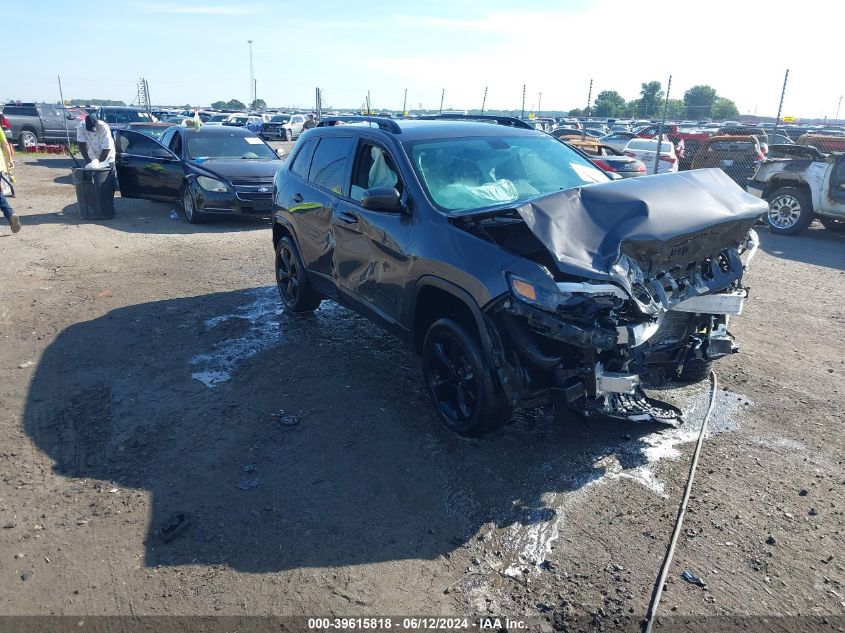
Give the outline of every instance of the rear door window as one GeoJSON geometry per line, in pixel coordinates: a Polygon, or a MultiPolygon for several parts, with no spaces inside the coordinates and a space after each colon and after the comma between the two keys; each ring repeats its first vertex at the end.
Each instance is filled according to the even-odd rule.
{"type": "Polygon", "coordinates": [[[354,145],[354,139],[350,137],[326,137],[321,139],[314,153],[309,174],[309,180],[315,185],[331,191],[339,195],[348,195],[346,180],[351,151],[354,145]]]}
{"type": "Polygon", "coordinates": [[[153,150],[162,150],[163,148],[160,144],[145,134],[129,130],[122,130],[116,133],[116,149],[118,153],[123,154],[147,157],[153,157],[153,150]]]}

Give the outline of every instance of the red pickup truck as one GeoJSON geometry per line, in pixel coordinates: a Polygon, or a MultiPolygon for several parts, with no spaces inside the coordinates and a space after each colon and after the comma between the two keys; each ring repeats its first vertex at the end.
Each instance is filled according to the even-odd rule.
{"type": "MultiPolygon", "coordinates": [[[[712,135],[708,132],[697,130],[693,132],[680,131],[678,125],[674,124],[665,124],[663,127],[663,134],[673,142],[679,159],[679,170],[683,170],[690,169],[692,161],[695,155],[704,141],[712,135]]],[[[637,136],[641,138],[652,138],[656,137],[660,128],[660,125],[651,125],[642,128],[636,131],[637,136]]]]}

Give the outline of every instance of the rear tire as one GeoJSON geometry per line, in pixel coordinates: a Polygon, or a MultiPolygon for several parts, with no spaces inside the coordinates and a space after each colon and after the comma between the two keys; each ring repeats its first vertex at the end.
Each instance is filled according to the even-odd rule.
{"type": "Polygon", "coordinates": [[[35,132],[29,129],[21,130],[18,141],[20,151],[26,151],[27,146],[33,146],[37,145],[38,140],[35,132]]]}
{"type": "Polygon", "coordinates": [[[487,362],[476,339],[460,324],[451,318],[442,318],[433,323],[426,334],[423,346],[423,370],[427,389],[441,420],[452,430],[463,435],[481,435],[503,425],[511,418],[512,410],[505,398],[492,368],[487,362]]]}
{"type": "Polygon", "coordinates": [[[321,303],[322,297],[316,292],[312,288],[298,251],[292,239],[286,236],[280,239],[276,246],[275,271],[277,288],[285,308],[293,312],[301,313],[313,312],[321,303]]]}
{"type": "Polygon", "coordinates": [[[796,234],[807,228],[813,220],[813,214],[811,202],[805,191],[794,187],[781,187],[768,197],[769,203],[769,210],[766,215],[766,219],[770,232],[777,234],[788,235],[796,234]]]}

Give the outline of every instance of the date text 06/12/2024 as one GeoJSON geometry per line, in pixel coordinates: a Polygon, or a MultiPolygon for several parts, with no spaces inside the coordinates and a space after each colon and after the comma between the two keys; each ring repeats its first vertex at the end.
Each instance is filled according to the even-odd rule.
{"type": "Polygon", "coordinates": [[[475,631],[504,629],[509,630],[518,630],[527,628],[526,622],[506,617],[494,617],[490,616],[475,619],[456,617],[361,617],[339,618],[308,618],[307,624],[309,631],[366,630],[384,630],[417,631],[435,630],[444,631],[475,631]]]}

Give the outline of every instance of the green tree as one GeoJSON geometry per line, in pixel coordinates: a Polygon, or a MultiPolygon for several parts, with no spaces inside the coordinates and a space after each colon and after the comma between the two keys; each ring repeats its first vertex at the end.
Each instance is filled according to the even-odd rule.
{"type": "Polygon", "coordinates": [[[639,112],[636,115],[648,118],[656,118],[662,111],[662,103],[664,96],[664,92],[659,81],[653,81],[641,84],[641,95],[639,112]]]}
{"type": "Polygon", "coordinates": [[[568,114],[569,117],[582,117],[587,116],[587,109],[582,109],[576,108],[569,111],[568,114]]]}
{"type": "Polygon", "coordinates": [[[678,120],[684,118],[685,114],[685,102],[681,99],[669,99],[667,109],[667,120],[678,120]]]}
{"type": "Polygon", "coordinates": [[[258,98],[251,103],[250,108],[254,110],[264,110],[267,106],[265,100],[258,98]]]}
{"type": "Polygon", "coordinates": [[[711,112],[712,118],[716,120],[723,120],[737,116],[739,112],[734,102],[731,100],[721,97],[716,97],[711,112]]]}
{"type": "Polygon", "coordinates": [[[686,91],[684,95],[684,102],[686,109],[686,118],[693,119],[710,118],[712,114],[711,110],[717,98],[717,93],[715,89],[708,85],[695,85],[686,91]]]}
{"type": "Polygon", "coordinates": [[[639,116],[638,114],[641,106],[641,99],[635,99],[627,102],[622,112],[621,116],[624,118],[635,118],[639,116]]]}
{"type": "Polygon", "coordinates": [[[210,107],[217,110],[222,109],[227,107],[227,103],[225,101],[219,100],[210,104],[210,107]]]}
{"type": "Polygon", "coordinates": [[[182,107],[183,110],[188,110],[192,109],[192,106],[189,104],[184,104],[182,107]]]}
{"type": "Polygon", "coordinates": [[[592,109],[594,116],[607,118],[608,117],[621,117],[626,104],[625,100],[617,91],[607,90],[599,93],[596,98],[594,106],[592,109]]]}
{"type": "Polygon", "coordinates": [[[246,105],[242,102],[236,99],[232,99],[225,104],[226,108],[231,109],[246,110],[246,105]]]}

